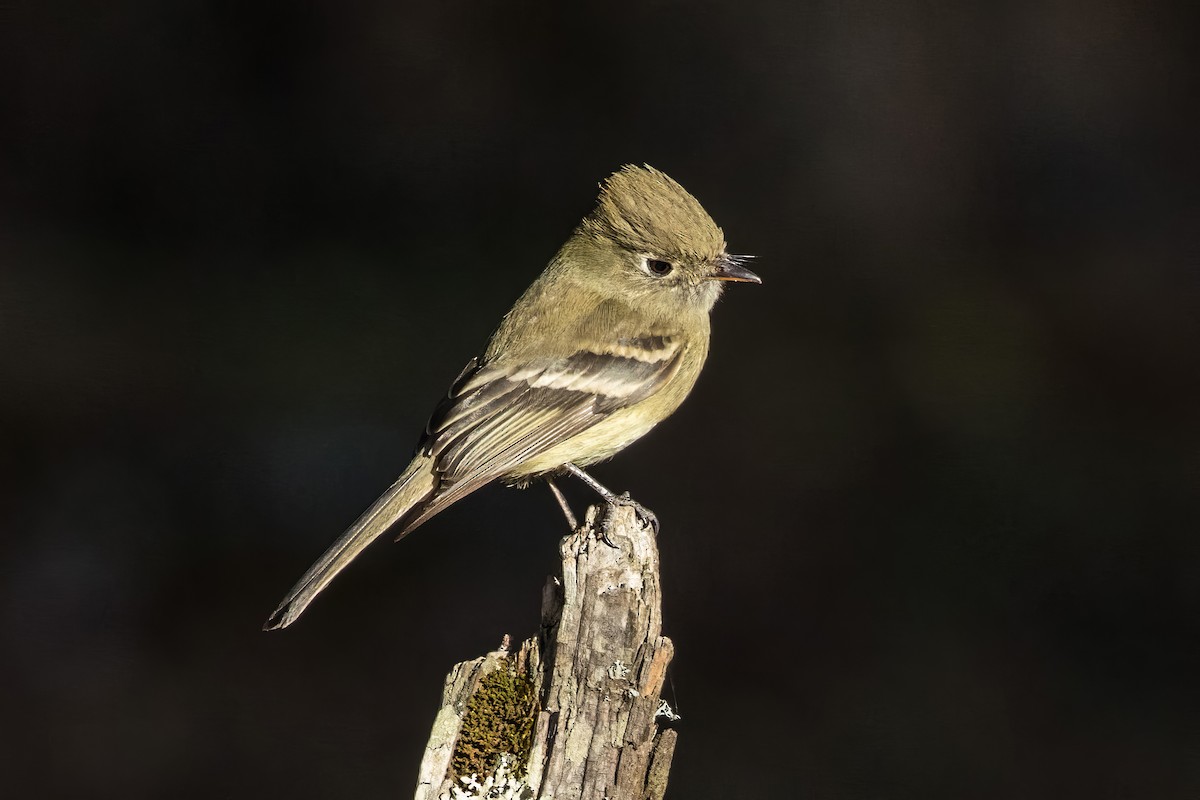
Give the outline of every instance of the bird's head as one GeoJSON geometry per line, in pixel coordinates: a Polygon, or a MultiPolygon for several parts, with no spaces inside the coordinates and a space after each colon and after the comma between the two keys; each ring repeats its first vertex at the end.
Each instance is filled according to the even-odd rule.
{"type": "Polygon", "coordinates": [[[591,279],[608,281],[628,296],[661,299],[701,305],[706,312],[716,302],[725,281],[761,283],[760,278],[741,265],[746,258],[727,254],[723,232],[695,198],[673,179],[652,167],[626,165],[603,181],[595,209],[583,220],[576,234],[583,246],[594,248],[594,257],[586,259],[591,279]]]}

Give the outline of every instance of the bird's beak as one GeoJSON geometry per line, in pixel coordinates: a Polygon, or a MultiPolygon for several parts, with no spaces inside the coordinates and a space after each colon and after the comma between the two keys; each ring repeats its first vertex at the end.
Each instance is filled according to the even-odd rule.
{"type": "Polygon", "coordinates": [[[742,262],[751,256],[741,256],[723,255],[716,261],[715,270],[708,278],[715,280],[734,282],[745,282],[761,284],[762,280],[759,276],[742,266],[742,262]]]}

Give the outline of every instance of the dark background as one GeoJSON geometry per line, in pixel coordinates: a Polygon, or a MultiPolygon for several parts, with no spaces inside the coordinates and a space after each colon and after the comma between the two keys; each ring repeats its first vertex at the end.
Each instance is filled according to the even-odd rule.
{"type": "Polygon", "coordinates": [[[547,491],[482,490],[398,545],[371,548],[291,630],[265,635],[258,626],[313,558],[400,472],[433,403],[592,203],[596,182],[626,161],[659,166],[696,194],[765,279],[762,287],[733,287],[715,313],[713,354],[693,397],[670,422],[595,474],[657,510],[681,736],[672,776],[672,798],[1194,798],[1200,794],[1200,562],[1196,499],[1200,479],[1198,241],[1195,14],[1153,3],[1059,0],[997,3],[606,3],[591,10],[525,3],[7,2],[0,6],[0,654],[4,791],[23,797],[408,797],[448,667],[531,631],[563,524],[547,491]]]}

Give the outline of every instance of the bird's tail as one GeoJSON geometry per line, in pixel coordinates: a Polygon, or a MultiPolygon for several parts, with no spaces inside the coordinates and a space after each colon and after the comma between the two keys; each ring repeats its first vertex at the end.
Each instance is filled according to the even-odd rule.
{"type": "Polygon", "coordinates": [[[293,623],[320,592],[367,546],[412,511],[421,509],[434,492],[436,481],[430,460],[419,455],[391,487],[347,530],[328,549],[297,582],[263,626],[264,631],[283,628],[293,623]]]}

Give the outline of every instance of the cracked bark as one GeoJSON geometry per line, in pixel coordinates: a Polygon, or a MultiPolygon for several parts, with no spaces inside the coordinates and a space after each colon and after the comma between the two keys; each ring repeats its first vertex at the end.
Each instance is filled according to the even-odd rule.
{"type": "MultiPolygon", "coordinates": [[[[541,630],[513,651],[506,636],[501,649],[454,667],[446,678],[442,702],[421,765],[415,800],[431,800],[451,796],[451,786],[466,788],[450,768],[456,746],[472,732],[464,732],[464,717],[489,675],[503,669],[528,681],[539,703],[532,713],[532,735],[518,738],[532,743],[526,752],[514,754],[527,789],[520,797],[562,800],[660,800],[665,792],[676,735],[656,718],[665,673],[674,651],[670,640],[661,635],[661,601],[658,554],[653,531],[642,526],[632,508],[591,506],[580,529],[560,541],[561,575],[550,578],[543,590],[541,630]],[[614,548],[597,539],[603,525],[614,548]]],[[[479,717],[468,717],[467,728],[475,726],[479,717]]],[[[490,753],[494,765],[501,752],[490,753]]]]}

